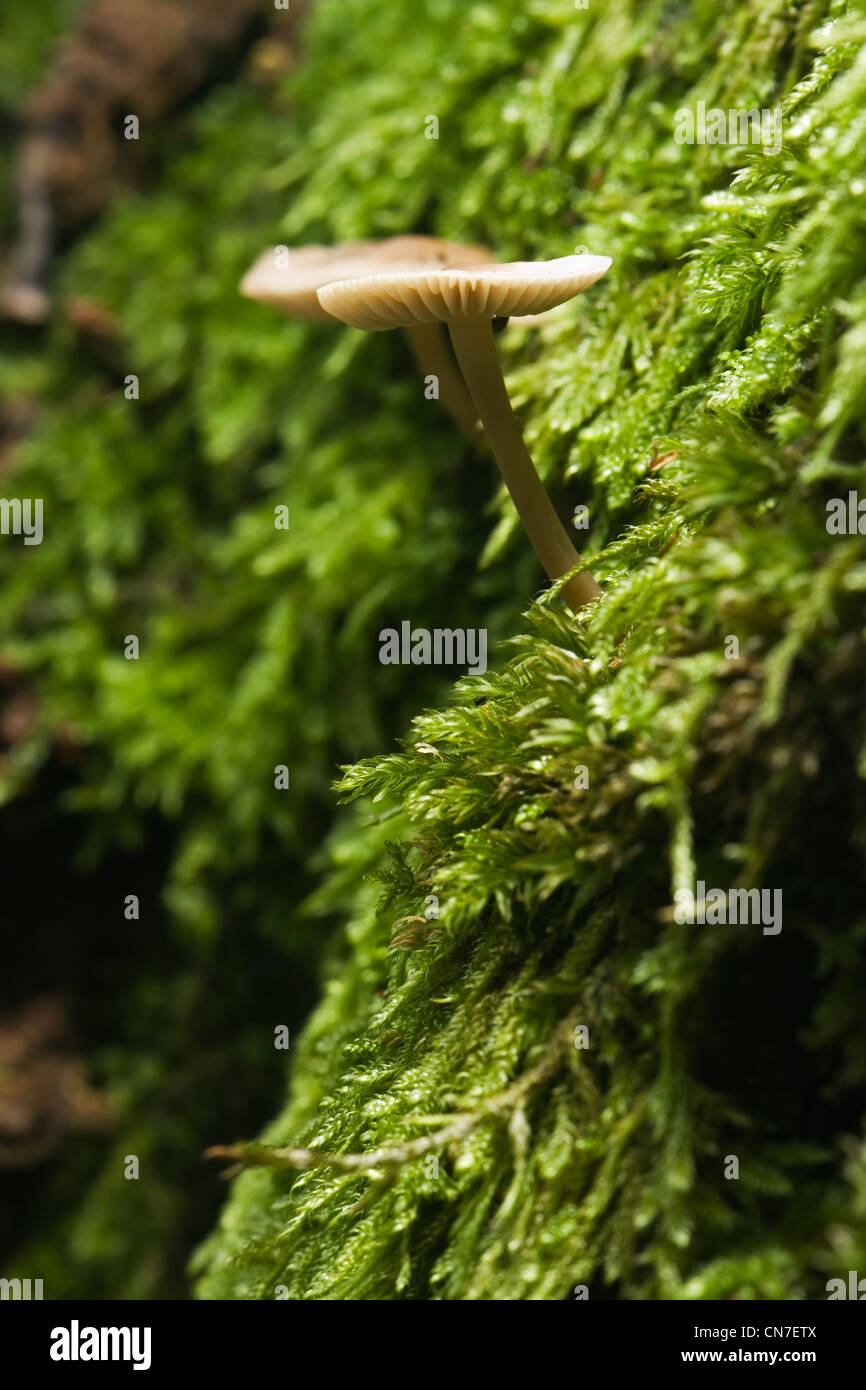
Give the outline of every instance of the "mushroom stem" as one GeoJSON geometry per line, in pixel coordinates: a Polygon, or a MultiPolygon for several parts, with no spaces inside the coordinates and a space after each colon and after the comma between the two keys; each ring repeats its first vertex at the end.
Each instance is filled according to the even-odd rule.
{"type": "Polygon", "coordinates": [[[479,444],[482,432],[476,409],[450,354],[442,325],[438,322],[409,325],[406,330],[415,361],[423,377],[434,375],[438,381],[439,398],[448,413],[461,430],[473,443],[479,444]]]}
{"type": "MultiPolygon", "coordinates": [[[[580,564],[580,559],[541,482],[523,438],[518,421],[510,405],[495,346],[491,322],[485,318],[470,317],[449,319],[449,329],[459,365],[482,422],[501,473],[535,551],[549,578],[555,581],[580,564]]],[[[602,592],[587,570],[568,581],[561,592],[574,613],[602,592]]]]}

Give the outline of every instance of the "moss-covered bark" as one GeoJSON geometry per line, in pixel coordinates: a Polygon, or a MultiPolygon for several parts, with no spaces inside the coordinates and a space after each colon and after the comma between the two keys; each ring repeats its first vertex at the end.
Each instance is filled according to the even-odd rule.
{"type": "MultiPolygon", "coordinates": [[[[155,813],[175,827],[165,885],[168,931],[197,982],[219,946],[234,960],[266,940],[290,963],[337,922],[320,1002],[294,1055],[288,1102],[261,1142],[343,1156],[386,1151],[374,1170],[255,1168],[236,1179],[219,1228],[196,1257],[200,1297],[560,1299],[581,1283],[608,1297],[818,1297],[831,1273],[866,1263],[863,1136],[863,539],[827,534],[825,502],[864,484],[864,20],[860,7],[821,3],[569,4],[317,1],[294,74],[265,91],[250,71],[180,122],[157,190],[116,208],[68,259],[63,293],[86,293],[117,316],[143,398],[135,408],[62,327],[48,351],[3,358],[4,386],[36,397],[42,418],[19,458],[21,495],[45,495],[58,521],[54,539],[7,572],[2,634],[41,692],[43,720],[8,761],[9,795],[27,784],[60,718],[75,725],[83,752],[76,803],[101,854],[155,813]],[[429,412],[398,338],[285,324],[235,296],[239,274],[262,246],[416,230],[487,242],[502,258],[567,254],[577,245],[614,257],[613,271],[586,298],[500,340],[513,398],[563,515],[585,502],[592,522],[586,553],[606,596],[584,623],[571,623],[555,597],[519,614],[540,578],[492,470],[429,412]],[[378,666],[378,630],[404,617],[419,626],[486,626],[501,639],[491,673],[448,690],[416,669],[378,666]],[[783,890],[784,930],[676,924],[674,894],[697,883],[783,890]],[[675,143],[675,112],[697,105],[783,110],[782,149],[675,143]],[[392,923],[422,914],[434,892],[440,916],[392,946],[392,923]],[[334,815],[329,780],[343,762],[342,796],[367,802],[334,815]],[[123,662],[121,637],[140,630],[146,660],[123,662]],[[274,764],[292,765],[293,795],[274,793],[274,764]],[[271,526],[279,503],[293,511],[288,537],[271,526]],[[424,706],[398,754],[384,752],[424,706]],[[724,1178],[726,1155],[739,1156],[739,1181],[724,1178]],[[439,141],[423,138],[427,115],[439,117],[439,141]],[[589,1049],[573,1046],[576,1023],[589,1028],[589,1049]]],[[[56,1277],[100,1291],[135,1265],[129,1190],[111,1158],[63,1209],[76,1257],[56,1277]]],[[[201,1048],[169,983],[152,1017],[178,1020],[170,1054],[153,1031],[151,1071],[121,1103],[121,1151],[138,1125],[164,1145],[159,1106],[167,1070],[201,1048]]],[[[172,1196],[215,1178],[195,1170],[195,1141],[242,1138],[219,1119],[232,1042],[178,1145],[172,1196]]],[[[247,1056],[273,1059],[272,1030],[245,1031],[247,1056]]],[[[175,1206],[150,1235],[157,1250],[172,1238],[175,1206]]],[[[239,984],[229,1029],[245,1017],[239,984]]]]}
{"type": "MultiPolygon", "coordinates": [[[[530,613],[529,632],[491,678],[460,684],[450,705],[418,718],[402,752],[347,768],[342,791],[401,809],[400,844],[378,862],[385,898],[361,889],[349,916],[352,951],[314,1017],[296,1065],[291,1102],[265,1140],[335,1154],[392,1150],[371,1174],[324,1167],[244,1174],[203,1257],[203,1296],[326,1298],[562,1298],[579,1282],[617,1297],[815,1297],[831,1269],[862,1256],[862,984],[862,625],[860,537],[828,538],[824,500],[862,479],[862,371],[857,346],[863,289],[861,30],[817,6],[620,6],[583,18],[553,4],[511,14],[474,10],[452,53],[455,103],[430,167],[444,226],[455,203],[473,231],[518,254],[559,252],[573,239],[615,258],[611,280],[521,348],[513,373],[541,462],[590,493],[596,572],[607,596],[581,630],[550,605],[530,613]],[[699,100],[720,108],[782,107],[785,135],[781,152],[675,144],[674,112],[699,100]],[[713,886],[766,885],[783,891],[784,928],[677,925],[671,903],[700,879],[713,886]],[[389,923],[422,910],[426,893],[438,894],[440,917],[404,950],[389,948],[389,923]],[[507,35],[521,56],[497,81],[490,65],[507,35]],[[574,1024],[588,1025],[589,1050],[573,1046],[574,1024]],[[739,1157],[739,1182],[725,1178],[726,1155],[739,1157]]],[[[346,175],[340,112],[369,110],[379,79],[364,72],[358,35],[359,76],[322,117],[333,153],[313,178],[341,191],[346,175]]],[[[389,121],[411,128],[408,71],[426,72],[434,25],[407,38],[406,91],[389,93],[389,121]]],[[[361,823],[351,843],[363,868],[361,823]]]]}

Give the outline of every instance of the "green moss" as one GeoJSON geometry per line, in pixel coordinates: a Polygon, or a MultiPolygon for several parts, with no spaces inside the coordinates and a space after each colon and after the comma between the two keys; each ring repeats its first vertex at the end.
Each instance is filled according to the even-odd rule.
{"type": "MultiPolygon", "coordinates": [[[[418,718],[402,752],[347,767],[341,791],[401,808],[407,839],[375,872],[387,885],[379,904],[363,889],[347,920],[351,950],[308,1028],[286,1111],[265,1131],[265,1143],[337,1154],[394,1151],[373,1173],[255,1168],[238,1179],[219,1231],[199,1256],[202,1297],[289,1298],[561,1299],[577,1282],[618,1297],[817,1297],[828,1270],[863,1243],[861,1159],[848,1136],[861,1130],[864,1036],[855,1001],[862,988],[862,789],[860,538],[827,540],[824,498],[863,479],[862,394],[851,379],[862,289],[863,208],[851,188],[863,163],[861,33],[840,21],[816,33],[822,7],[692,7],[693,13],[624,5],[564,25],[561,7],[534,7],[520,18],[476,6],[450,65],[460,123],[449,124],[448,78],[427,105],[441,116],[441,226],[485,237],[511,254],[563,251],[562,217],[574,213],[572,237],[615,258],[609,279],[508,358],[533,445],[549,475],[577,479],[590,498],[594,567],[607,597],[582,630],[544,603],[498,674],[457,685],[451,704],[418,718]],[[726,106],[783,105],[787,136],[779,154],[674,144],[673,112],[700,99],[726,106]],[[674,893],[696,882],[781,886],[786,918],[777,938],[747,927],[685,928],[673,922],[674,893]],[[589,1026],[590,1049],[562,1048],[556,1068],[518,1103],[495,1105],[554,1048],[563,1019],[589,1026]],[[428,892],[439,896],[440,920],[407,951],[389,948],[390,922],[422,910],[428,892]],[[435,1176],[410,1146],[439,1125],[444,1135],[435,1176]],[[465,1140],[448,1140],[449,1115],[479,1116],[465,1140]],[[740,1157],[740,1182],[724,1180],[725,1156],[740,1157]],[[495,65],[478,35],[499,32],[495,65]],[[575,789],[575,766],[588,768],[589,789],[575,789]],[[729,635],[739,639],[739,659],[724,659],[729,635]],[[502,57],[519,31],[521,60],[502,57]],[[654,453],[676,451],[653,471],[654,453]]],[[[361,68],[321,116],[328,148],[289,216],[293,232],[327,186],[345,215],[356,160],[375,190],[411,138],[408,89],[350,144],[336,133],[341,111],[374,109],[380,80],[361,68]]],[[[437,36],[431,24],[407,44],[407,64],[424,73],[437,36]]],[[[323,5],[316,30],[323,57],[332,7],[323,5]]],[[[315,38],[306,72],[317,80],[315,38]]]]}
{"type": "Polygon", "coordinates": [[[54,328],[48,350],[0,344],[0,381],[38,402],[39,425],[17,459],[18,493],[46,497],[46,544],[3,560],[2,638],[40,690],[41,721],[8,759],[4,781],[12,809],[48,758],[58,717],[75,724],[83,753],[68,801],[95,864],[165,828],[164,935],[190,988],[210,1000],[208,1044],[154,959],[145,974],[147,1062],[128,1089],[119,1081],[141,1038],[118,1028],[111,1065],[96,1051],[121,1107],[120,1151],[154,1154],[149,1186],[117,1182],[115,1153],[47,1205],[56,1289],[158,1296],[188,1239],[183,1196],[216,1181],[197,1156],[202,1144],[247,1135],[226,1102],[237,1057],[273,1069],[272,1029],[247,1001],[267,974],[286,989],[328,938],[321,998],[295,1054],[288,1100],[262,1140],[343,1154],[404,1147],[466,1112],[478,1122],[436,1154],[371,1174],[255,1169],[237,1179],[217,1230],[196,1259],[201,1297],[386,1298],[563,1298],[577,1282],[619,1297],[811,1297],[864,1247],[862,948],[862,539],[827,537],[824,500],[861,484],[863,469],[863,19],[853,5],[613,3],[582,13],[565,0],[488,5],[318,0],[296,72],[270,92],[243,74],[172,125],[159,187],[117,206],[65,261],[61,295],[86,295],[117,316],[125,344],[107,365],[65,325],[54,328]],[[399,338],[288,324],[237,297],[238,276],[263,245],[415,230],[484,241],[504,257],[564,255],[580,244],[615,259],[607,279],[538,328],[511,327],[499,347],[531,446],[564,516],[580,501],[591,509],[587,554],[607,596],[584,626],[547,600],[518,615],[542,580],[492,471],[428,412],[399,338]],[[377,663],[379,628],[405,616],[420,625],[487,626],[499,646],[488,676],[457,685],[377,663]],[[784,932],[676,926],[669,904],[696,879],[784,888],[784,932]],[[784,107],[782,151],[675,144],[674,111],[696,104],[784,107]],[[406,949],[389,947],[392,922],[419,913],[435,892],[441,916],[406,949]],[[590,1051],[561,1044],[562,1022],[590,1027],[590,1051]],[[342,762],[342,795],[366,804],[336,814],[330,783],[342,762]],[[273,791],[276,763],[292,766],[292,795],[273,791]],[[124,372],[140,374],[141,401],[123,400],[124,372]],[[142,660],[122,660],[127,632],[142,636],[142,660]],[[291,507],[292,531],[273,530],[277,504],[291,507]],[[728,1153],[741,1156],[740,1182],[722,1177],[728,1153]],[[426,705],[399,753],[381,756],[426,705]],[[167,1093],[189,1123],[166,1124],[167,1093]],[[424,140],[426,115],[439,116],[440,140],[424,140]],[[58,1228],[75,1259],[57,1259],[58,1228]]]}

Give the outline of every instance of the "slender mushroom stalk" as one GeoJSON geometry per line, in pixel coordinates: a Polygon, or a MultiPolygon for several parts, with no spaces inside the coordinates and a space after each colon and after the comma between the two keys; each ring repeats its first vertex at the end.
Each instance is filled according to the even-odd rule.
{"type": "Polygon", "coordinates": [[[479,442],[481,435],[479,415],[470,393],[455,366],[442,325],[436,322],[427,324],[414,324],[407,327],[406,332],[414,358],[422,377],[436,376],[438,383],[439,397],[448,413],[466,436],[474,442],[479,442]]]}
{"type": "MultiPolygon", "coordinates": [[[[410,235],[375,241],[350,241],[333,247],[311,246],[296,248],[277,247],[263,253],[248,270],[241,283],[242,294],[268,304],[290,317],[333,323],[334,317],[321,305],[316,292],[333,281],[380,273],[416,273],[437,269],[458,259],[467,264],[489,263],[492,257],[486,248],[450,242],[434,237],[410,235]]],[[[422,377],[437,377],[439,402],[462,431],[474,444],[482,437],[479,422],[471,397],[454,363],[442,324],[432,322],[406,325],[412,353],[422,377]]]]}
{"type": "MultiPolygon", "coordinates": [[[[530,540],[550,580],[557,581],[582,563],[538,476],[509,401],[494,343],[493,319],[540,313],[581,293],[604,274],[612,262],[606,257],[579,255],[548,262],[474,266],[452,265],[434,273],[377,275],[332,283],[319,291],[319,301],[328,312],[353,326],[374,330],[444,321],[448,326],[457,360],[503,477],[530,540]]],[[[562,594],[575,613],[602,591],[586,569],[564,584],[562,594]]]]}
{"type": "MultiPolygon", "coordinates": [[[[450,321],[449,330],[457,358],[500,471],[531,543],[549,578],[554,581],[579,566],[580,558],[551,502],[528,451],[517,419],[510,405],[496,350],[491,320],[483,318],[450,321]]],[[[584,571],[568,581],[561,592],[574,613],[602,592],[589,572],[584,571]]]]}

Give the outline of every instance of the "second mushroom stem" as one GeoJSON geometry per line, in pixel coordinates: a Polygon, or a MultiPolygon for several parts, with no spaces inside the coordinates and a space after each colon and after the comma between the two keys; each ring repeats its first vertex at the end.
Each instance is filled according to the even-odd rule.
{"type": "Polygon", "coordinates": [[[413,324],[406,329],[417,366],[424,377],[433,376],[437,377],[439,396],[443,405],[464,434],[475,444],[482,443],[482,433],[476,409],[452,358],[442,324],[438,322],[426,324],[413,324]]]}
{"type": "MultiPolygon", "coordinates": [[[[555,581],[579,565],[581,561],[541,482],[523,438],[519,423],[510,405],[495,345],[491,322],[483,318],[450,319],[449,329],[457,359],[501,473],[535,551],[549,578],[555,581]]],[[[570,579],[561,592],[575,613],[602,592],[587,570],[570,579]]]]}

